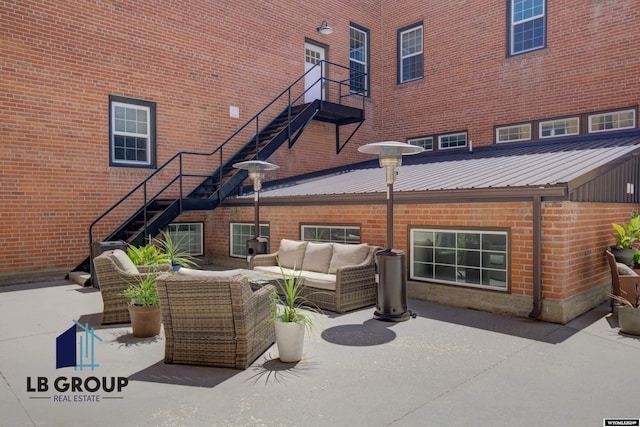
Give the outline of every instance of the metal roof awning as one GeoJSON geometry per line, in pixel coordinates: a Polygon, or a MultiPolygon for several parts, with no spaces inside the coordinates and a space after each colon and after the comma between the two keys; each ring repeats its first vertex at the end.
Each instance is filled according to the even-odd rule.
{"type": "MultiPolygon", "coordinates": [[[[598,184],[598,180],[625,163],[637,161],[640,153],[640,130],[613,137],[575,137],[561,141],[498,145],[478,148],[472,151],[433,152],[415,155],[403,159],[404,165],[397,168],[398,175],[394,188],[396,202],[478,201],[528,199],[535,195],[545,198],[568,200],[573,192],[584,186],[598,184]]],[[[375,203],[384,200],[386,189],[384,169],[377,166],[378,159],[308,176],[294,177],[267,184],[261,193],[261,201],[265,204],[350,204],[375,203]]],[[[625,177],[627,172],[612,180],[639,180],[640,171],[633,177],[625,177]]],[[[578,194],[589,194],[591,199],[604,196],[592,189],[578,194]]],[[[243,195],[228,201],[243,204],[243,195]]],[[[611,178],[599,184],[614,185],[611,178]]],[[[605,188],[600,192],[609,194],[612,190],[605,188]]],[[[633,165],[625,169],[636,170],[640,169],[633,165]]],[[[640,192],[640,181],[634,184],[640,192]]]]}

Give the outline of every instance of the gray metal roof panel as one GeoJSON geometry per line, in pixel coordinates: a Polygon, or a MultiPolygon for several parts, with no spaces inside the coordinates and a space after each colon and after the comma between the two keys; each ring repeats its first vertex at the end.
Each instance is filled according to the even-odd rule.
{"type": "MultiPolygon", "coordinates": [[[[524,146],[500,147],[496,149],[479,150],[472,152],[459,152],[444,156],[422,155],[422,163],[410,156],[404,159],[412,161],[396,169],[398,174],[393,190],[399,192],[517,187],[534,187],[566,184],[590,171],[640,148],[640,135],[631,138],[600,139],[567,144],[528,144],[524,146]]],[[[385,169],[371,166],[368,168],[344,171],[303,181],[298,181],[289,185],[263,189],[260,197],[283,197],[346,194],[360,194],[386,192],[385,169]]]]}

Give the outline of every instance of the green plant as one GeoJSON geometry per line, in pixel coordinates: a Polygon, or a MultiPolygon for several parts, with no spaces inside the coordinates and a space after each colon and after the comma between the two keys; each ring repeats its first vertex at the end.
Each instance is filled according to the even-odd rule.
{"type": "Polygon", "coordinates": [[[183,249],[183,241],[186,236],[185,234],[178,241],[174,240],[170,233],[165,230],[161,230],[161,238],[155,239],[157,245],[160,247],[163,254],[162,261],[173,266],[192,267],[197,267],[196,259],[183,249]]]}
{"type": "Polygon", "coordinates": [[[296,276],[295,266],[288,275],[278,262],[278,266],[282,277],[277,280],[276,286],[277,290],[271,294],[272,302],[272,319],[284,322],[303,322],[308,326],[312,326],[312,319],[300,309],[304,305],[310,312],[321,312],[321,309],[307,299],[303,292],[305,288],[304,282],[300,277],[300,272],[296,276]]]}
{"type": "Polygon", "coordinates": [[[616,247],[620,249],[628,249],[633,248],[640,238],[640,216],[637,210],[633,210],[630,221],[625,224],[612,223],[612,227],[615,229],[616,233],[612,234],[616,241],[616,247]]]}
{"type": "Polygon", "coordinates": [[[640,265],[640,251],[639,249],[635,249],[633,260],[634,260],[634,265],[640,265]]]}
{"type": "Polygon", "coordinates": [[[128,287],[124,292],[123,295],[131,300],[129,304],[137,306],[159,306],[159,301],[155,278],[153,275],[139,275],[134,283],[130,283],[128,287]]]}
{"type": "Polygon", "coordinates": [[[129,244],[127,250],[127,254],[134,264],[140,266],[157,265],[155,264],[163,263],[164,255],[159,248],[155,245],[149,236],[149,242],[145,245],[140,247],[129,244]]]}

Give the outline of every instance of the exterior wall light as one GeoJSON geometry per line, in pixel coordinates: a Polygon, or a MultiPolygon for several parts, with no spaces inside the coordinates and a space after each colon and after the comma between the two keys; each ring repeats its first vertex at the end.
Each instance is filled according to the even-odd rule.
{"type": "Polygon", "coordinates": [[[320,26],[316,28],[317,32],[324,35],[328,35],[333,33],[333,28],[329,26],[326,20],[324,20],[320,26]]]}

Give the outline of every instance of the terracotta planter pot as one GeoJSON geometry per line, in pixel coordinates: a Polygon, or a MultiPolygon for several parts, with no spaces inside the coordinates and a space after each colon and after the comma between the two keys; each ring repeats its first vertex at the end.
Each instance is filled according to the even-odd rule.
{"type": "Polygon", "coordinates": [[[285,322],[275,321],[275,333],[277,346],[280,360],[285,363],[298,362],[302,357],[304,338],[305,324],[301,322],[285,322]]]}
{"type": "Polygon", "coordinates": [[[133,336],[139,338],[144,338],[156,336],[160,333],[161,325],[161,311],[159,306],[130,306],[128,308],[130,314],[133,332],[133,336]]]}
{"type": "Polygon", "coordinates": [[[640,308],[636,308],[624,306],[622,307],[618,307],[618,324],[621,331],[628,334],[636,335],[640,335],[640,308]]]}

